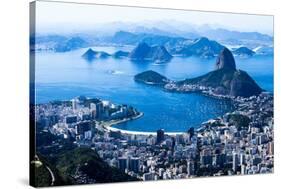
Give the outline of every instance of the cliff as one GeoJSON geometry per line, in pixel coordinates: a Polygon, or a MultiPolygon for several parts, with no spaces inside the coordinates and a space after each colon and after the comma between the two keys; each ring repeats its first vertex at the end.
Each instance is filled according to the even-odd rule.
{"type": "Polygon", "coordinates": [[[215,89],[215,93],[224,95],[237,96],[247,97],[260,94],[262,90],[253,79],[249,76],[247,72],[241,70],[237,70],[234,58],[231,52],[225,47],[221,52],[216,62],[216,70],[195,78],[189,79],[184,80],[177,83],[178,85],[189,84],[194,84],[203,86],[207,87],[211,87],[215,89]]]}

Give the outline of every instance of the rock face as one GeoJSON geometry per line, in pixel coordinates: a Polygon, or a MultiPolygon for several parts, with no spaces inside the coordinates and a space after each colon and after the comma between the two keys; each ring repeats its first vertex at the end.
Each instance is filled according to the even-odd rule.
{"type": "Polygon", "coordinates": [[[136,75],[135,75],[134,79],[135,81],[151,85],[166,85],[164,84],[168,83],[168,79],[160,74],[154,71],[150,70],[148,71],[147,71],[140,73],[136,75]]]}
{"type": "Polygon", "coordinates": [[[235,96],[247,97],[260,94],[262,90],[250,76],[244,71],[240,70],[236,70],[235,60],[231,52],[225,47],[220,54],[217,60],[216,65],[216,70],[208,73],[202,76],[178,82],[179,85],[188,84],[199,85],[214,88],[216,94],[235,96]]]}
{"type": "Polygon", "coordinates": [[[247,97],[260,94],[262,91],[262,90],[256,83],[245,71],[239,70],[234,73],[234,74],[230,84],[230,95],[233,96],[240,96],[247,97]]]}
{"type": "Polygon", "coordinates": [[[172,57],[169,53],[164,46],[153,46],[155,47],[151,47],[151,55],[150,55],[154,61],[159,62],[164,62],[169,61],[172,57]]]}
{"type": "Polygon", "coordinates": [[[139,43],[137,47],[129,54],[129,56],[132,60],[141,61],[148,61],[161,62],[165,62],[169,61],[172,57],[169,53],[164,46],[152,46],[152,47],[143,42],[141,43],[139,43]]]}
{"type": "Polygon", "coordinates": [[[219,55],[216,62],[216,67],[217,71],[219,69],[227,69],[236,70],[236,66],[234,58],[231,52],[231,51],[226,48],[224,48],[219,55]]]}
{"type": "Polygon", "coordinates": [[[148,57],[151,51],[151,47],[145,43],[139,43],[132,51],[129,55],[130,58],[134,60],[142,60],[147,59],[152,57],[148,57]]]}
{"type": "Polygon", "coordinates": [[[108,58],[110,55],[108,53],[100,51],[99,53],[99,51],[95,51],[90,48],[81,56],[85,59],[91,61],[95,59],[102,58],[102,59],[104,58],[108,58]]]}

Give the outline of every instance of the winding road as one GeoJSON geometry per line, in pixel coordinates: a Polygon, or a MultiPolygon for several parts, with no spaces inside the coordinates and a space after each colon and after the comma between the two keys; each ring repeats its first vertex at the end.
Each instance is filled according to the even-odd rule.
{"type": "Polygon", "coordinates": [[[53,186],[55,181],[55,177],[51,169],[47,166],[46,167],[50,174],[52,179],[51,186],[53,186]]]}

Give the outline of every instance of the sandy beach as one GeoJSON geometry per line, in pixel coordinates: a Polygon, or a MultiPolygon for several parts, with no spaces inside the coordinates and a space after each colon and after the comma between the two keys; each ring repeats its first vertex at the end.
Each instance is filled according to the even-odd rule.
{"type": "MultiPolygon", "coordinates": [[[[157,135],[156,130],[155,132],[151,132],[133,131],[125,130],[112,127],[114,126],[114,125],[122,123],[129,121],[130,121],[141,118],[144,114],[145,113],[140,113],[140,114],[134,117],[130,118],[128,118],[120,120],[114,120],[106,122],[101,123],[100,126],[101,126],[105,129],[109,131],[119,132],[117,131],[119,131],[124,134],[139,135],[157,135]]],[[[170,135],[179,135],[185,133],[183,132],[165,132],[165,134],[170,135]]]]}

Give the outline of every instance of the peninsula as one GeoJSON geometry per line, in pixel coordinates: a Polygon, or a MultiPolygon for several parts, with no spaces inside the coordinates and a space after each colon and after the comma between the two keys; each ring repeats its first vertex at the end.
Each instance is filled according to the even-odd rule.
{"type": "Polygon", "coordinates": [[[218,57],[215,65],[216,69],[204,75],[195,78],[187,79],[180,81],[176,81],[168,80],[167,78],[156,72],[151,71],[140,73],[135,76],[135,80],[146,84],[151,83],[159,83],[159,78],[164,78],[161,83],[164,89],[168,91],[181,92],[197,92],[213,96],[226,97],[244,97],[257,96],[263,91],[253,79],[245,71],[236,69],[236,64],[233,56],[230,50],[224,48],[220,53],[218,57]],[[146,76],[144,77],[140,76],[146,76]]]}

